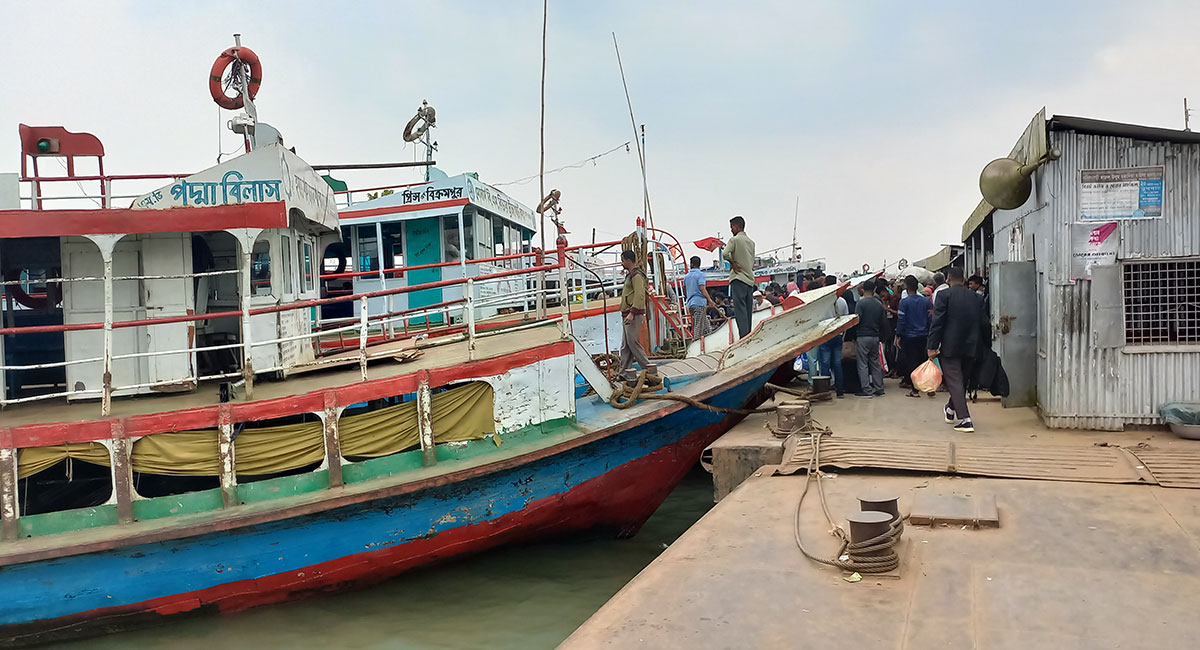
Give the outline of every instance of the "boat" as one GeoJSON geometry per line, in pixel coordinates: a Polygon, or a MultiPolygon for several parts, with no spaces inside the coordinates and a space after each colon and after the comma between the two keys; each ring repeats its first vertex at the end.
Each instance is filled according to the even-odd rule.
{"type": "MultiPolygon", "coordinates": [[[[0,176],[0,197],[27,196],[0,206],[0,264],[4,293],[0,338],[0,533],[0,645],[19,646],[112,631],[192,612],[226,612],[379,582],[410,569],[505,544],[582,531],[632,536],[697,460],[704,448],[743,417],[733,410],[762,404],[771,378],[791,371],[793,358],[851,326],[855,318],[829,316],[841,286],[808,291],[801,304],[759,316],[751,334],[735,342],[712,335],[687,357],[660,363],[664,389],[716,407],[716,411],[647,396],[626,409],[611,406],[611,380],[592,358],[616,349],[611,270],[622,241],[534,248],[529,208],[472,175],[438,175],[362,201],[330,174],[346,166],[309,164],[285,144],[279,130],[258,119],[259,58],[240,44],[221,53],[210,76],[214,101],[237,113],[229,125],[243,140],[245,153],[195,174],[114,175],[104,172],[101,140],[60,127],[21,126],[22,170],[18,179],[0,176]],[[468,242],[464,230],[480,218],[521,229],[491,242],[468,242]],[[94,188],[92,208],[58,207],[55,186],[94,188]],[[458,259],[419,250],[446,240],[451,225],[460,244],[458,259]],[[398,249],[383,245],[382,229],[399,223],[398,249]],[[66,164],[65,176],[39,173],[55,157],[66,164]],[[96,159],[98,173],[77,173],[76,164],[96,159]],[[154,186],[130,195],[113,187],[154,186]]],[[[650,342],[688,334],[667,286],[678,279],[655,273],[650,342]]],[[[675,241],[639,222],[625,242],[638,251],[679,255],[675,241]]]]}

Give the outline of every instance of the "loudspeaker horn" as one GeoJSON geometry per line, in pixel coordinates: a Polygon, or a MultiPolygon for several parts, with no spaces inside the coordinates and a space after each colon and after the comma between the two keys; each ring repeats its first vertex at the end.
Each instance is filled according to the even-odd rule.
{"type": "Polygon", "coordinates": [[[1017,209],[1028,200],[1032,189],[1031,175],[1040,165],[1060,157],[1060,153],[1056,148],[1032,163],[1023,164],[1013,158],[1002,158],[994,160],[985,167],[980,175],[979,186],[984,199],[995,208],[1005,210],[1017,209]]]}

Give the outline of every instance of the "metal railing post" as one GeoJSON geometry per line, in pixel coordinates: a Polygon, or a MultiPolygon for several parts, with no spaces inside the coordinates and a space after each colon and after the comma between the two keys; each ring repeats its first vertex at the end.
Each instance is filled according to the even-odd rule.
{"type": "Polygon", "coordinates": [[[360,300],[360,325],[359,348],[359,364],[362,381],[367,380],[367,357],[366,352],[368,333],[368,298],[363,296],[360,300]]]}
{"type": "Polygon", "coordinates": [[[561,317],[560,328],[563,336],[567,337],[571,335],[571,325],[569,315],[569,292],[567,284],[566,252],[565,248],[565,244],[560,244],[558,251],[558,270],[559,294],[561,317]]]}
{"type": "Polygon", "coordinates": [[[251,307],[252,285],[251,277],[252,271],[252,252],[254,241],[252,237],[248,242],[243,241],[241,284],[241,304],[242,373],[244,382],[246,399],[251,399],[253,395],[253,379],[254,381],[251,316],[250,311],[251,307]]]}
{"type": "Polygon", "coordinates": [[[465,285],[465,293],[464,318],[466,322],[468,345],[468,359],[472,361],[475,357],[476,340],[475,342],[476,329],[474,299],[474,282],[473,278],[467,278],[465,285]]]}

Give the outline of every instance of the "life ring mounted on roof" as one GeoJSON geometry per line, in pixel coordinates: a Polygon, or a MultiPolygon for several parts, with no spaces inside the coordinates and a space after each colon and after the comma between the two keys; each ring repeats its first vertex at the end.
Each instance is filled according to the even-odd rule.
{"type": "MultiPolygon", "coordinates": [[[[210,93],[215,102],[223,108],[230,110],[241,109],[245,104],[240,87],[235,86],[238,95],[232,97],[226,95],[223,85],[225,70],[235,63],[249,66],[249,73],[247,89],[250,100],[255,98],[262,81],[262,72],[260,60],[253,51],[245,47],[232,47],[227,49],[218,56],[211,69],[209,83],[210,93]]],[[[240,72],[235,71],[232,76],[236,80],[240,72]]]]}
{"type": "Polygon", "coordinates": [[[559,204],[561,197],[561,192],[557,189],[552,189],[542,200],[535,211],[540,214],[550,211],[557,216],[561,211],[559,204]]]}
{"type": "Polygon", "coordinates": [[[436,112],[434,108],[428,105],[427,100],[423,100],[422,107],[418,109],[416,113],[407,123],[404,129],[402,138],[406,142],[414,142],[421,138],[429,128],[436,126],[436,112]]]}

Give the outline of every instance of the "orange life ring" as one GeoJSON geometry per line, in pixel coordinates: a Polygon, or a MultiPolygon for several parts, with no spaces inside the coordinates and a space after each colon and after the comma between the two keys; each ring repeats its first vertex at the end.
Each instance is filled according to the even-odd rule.
{"type": "MultiPolygon", "coordinates": [[[[47,283],[46,296],[30,296],[20,284],[4,285],[4,291],[8,292],[17,303],[34,310],[44,310],[50,307],[57,307],[62,301],[62,284],[57,282],[47,283]]],[[[7,282],[20,280],[21,271],[18,269],[11,269],[1,277],[7,282]]]]}
{"type": "Polygon", "coordinates": [[[248,93],[251,100],[255,98],[261,83],[262,72],[260,60],[253,51],[245,47],[232,47],[221,53],[212,66],[209,81],[210,93],[217,104],[223,108],[230,110],[236,110],[244,107],[244,100],[240,92],[236,97],[227,97],[222,86],[222,81],[225,69],[232,63],[239,60],[250,66],[250,76],[248,86],[248,93]]]}

